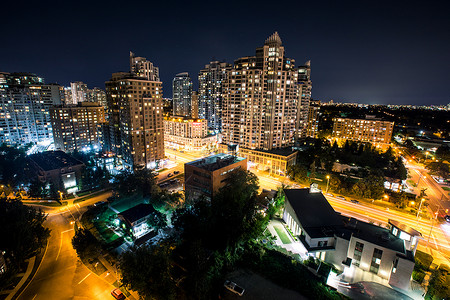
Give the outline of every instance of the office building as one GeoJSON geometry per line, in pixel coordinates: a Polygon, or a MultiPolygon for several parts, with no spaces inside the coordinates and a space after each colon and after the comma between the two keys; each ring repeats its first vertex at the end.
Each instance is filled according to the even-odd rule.
{"type": "Polygon", "coordinates": [[[190,76],[189,78],[189,73],[186,72],[177,74],[173,81],[173,116],[181,116],[190,117],[191,115],[192,86],[192,82],[190,76]]]}
{"type": "Polygon", "coordinates": [[[247,170],[247,159],[227,154],[218,154],[187,163],[185,165],[185,170],[184,174],[185,178],[185,189],[186,199],[190,201],[198,199],[201,197],[211,200],[221,187],[225,187],[227,183],[227,179],[239,170],[247,170]]]}
{"type": "Polygon", "coordinates": [[[224,81],[227,77],[228,71],[232,70],[232,65],[228,63],[216,61],[213,61],[208,64],[198,73],[199,87],[199,117],[208,121],[208,125],[211,130],[218,132],[220,132],[222,128],[222,110],[224,93],[223,89],[224,81]]]}
{"type": "Polygon", "coordinates": [[[298,128],[297,115],[301,105],[301,100],[299,95],[298,73],[293,59],[285,57],[284,48],[279,36],[276,32],[266,40],[264,46],[256,49],[256,56],[244,57],[236,60],[232,69],[225,80],[225,88],[223,108],[223,141],[228,144],[238,144],[241,148],[269,150],[293,146],[295,138],[298,134],[298,128]]]}
{"type": "Polygon", "coordinates": [[[53,184],[55,189],[55,190],[62,191],[69,193],[77,192],[81,186],[81,176],[85,167],[84,163],[78,160],[62,151],[46,151],[39,153],[33,154],[28,157],[30,161],[30,172],[40,181],[44,183],[53,184]]]}
{"type": "Polygon", "coordinates": [[[105,123],[105,110],[100,104],[92,102],[82,102],[77,105],[63,105],[50,108],[50,114],[55,148],[61,150],[68,152],[88,150],[101,150],[101,145],[102,129],[101,125],[105,123]]]}
{"type": "Polygon", "coordinates": [[[149,66],[153,66],[149,62],[139,66],[140,74],[147,74],[139,76],[135,74],[136,67],[133,64],[134,60],[130,60],[131,64],[130,66],[131,72],[123,72],[113,73],[111,80],[105,82],[108,105],[110,136],[109,146],[111,151],[117,154],[122,160],[126,168],[152,168],[157,167],[159,161],[164,158],[164,138],[163,115],[162,90],[162,82],[149,80],[148,78],[157,79],[148,75],[153,73],[151,70],[142,70],[142,65],[149,66]]]}
{"type": "Polygon", "coordinates": [[[63,88],[55,84],[45,84],[44,79],[33,74],[27,73],[10,73],[0,72],[0,143],[15,144],[22,144],[42,142],[49,142],[53,140],[52,130],[49,110],[52,106],[61,104],[61,96],[63,93],[63,88]]]}
{"type": "Polygon", "coordinates": [[[208,135],[208,129],[206,120],[183,117],[170,116],[164,118],[164,135],[165,147],[170,149],[192,151],[210,150],[211,151],[217,147],[217,135],[208,135]]]}
{"type": "Polygon", "coordinates": [[[310,61],[308,61],[302,66],[298,66],[298,80],[300,99],[300,108],[298,111],[298,116],[297,120],[298,126],[298,138],[309,137],[317,137],[314,135],[310,136],[311,130],[308,130],[308,126],[310,125],[309,120],[312,118],[309,118],[311,112],[310,109],[311,93],[312,87],[311,74],[311,70],[310,61]]]}
{"type": "Polygon", "coordinates": [[[389,147],[391,140],[394,126],[394,122],[380,120],[372,116],[366,116],[366,119],[339,118],[335,118],[333,126],[332,139],[342,142],[349,140],[361,142],[368,142],[380,147],[385,148],[389,147]]]}
{"type": "Polygon", "coordinates": [[[397,221],[389,220],[389,229],[347,217],[335,212],[321,192],[313,184],[310,189],[285,189],[285,207],[283,215],[283,219],[286,224],[298,241],[291,247],[304,257],[313,256],[323,261],[333,264],[342,274],[338,275],[337,281],[343,281],[351,283],[359,281],[363,278],[391,285],[406,290],[410,288],[411,275],[415,264],[414,257],[419,241],[422,237],[421,233],[397,221]]]}

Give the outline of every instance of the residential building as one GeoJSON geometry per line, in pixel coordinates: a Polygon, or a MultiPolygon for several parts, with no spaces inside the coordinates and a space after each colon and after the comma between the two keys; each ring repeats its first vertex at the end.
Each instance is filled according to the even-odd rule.
{"type": "Polygon", "coordinates": [[[394,122],[380,120],[367,115],[365,119],[339,118],[335,118],[333,126],[332,139],[343,142],[347,140],[362,142],[367,142],[371,143],[375,146],[379,146],[383,148],[389,147],[391,140],[394,126],[394,122]]]}
{"type": "Polygon", "coordinates": [[[80,82],[72,82],[69,87],[64,87],[63,98],[63,104],[68,105],[75,105],[82,102],[96,102],[101,104],[106,110],[107,104],[106,99],[106,95],[105,91],[99,88],[95,87],[92,89],[88,88],[87,84],[80,82]]]}
{"type": "Polygon", "coordinates": [[[310,100],[310,103],[308,107],[308,111],[306,128],[306,132],[304,136],[312,138],[317,138],[318,136],[318,129],[320,105],[320,101],[318,101],[310,100]]]}
{"type": "MultiPolygon", "coordinates": [[[[111,151],[117,154],[122,160],[125,167],[130,169],[147,167],[152,168],[157,167],[158,163],[164,158],[164,136],[163,115],[162,92],[162,82],[149,80],[147,76],[138,76],[132,72],[123,72],[113,73],[111,79],[105,83],[108,103],[109,125],[109,130],[110,142],[108,143],[111,151]]],[[[152,72],[139,69],[141,74],[151,74],[152,72]]],[[[135,71],[135,66],[131,64],[130,69],[135,71]]],[[[154,79],[157,77],[148,75],[154,79]]],[[[152,66],[148,63],[143,65],[152,66]]]]}
{"type": "Polygon", "coordinates": [[[69,193],[77,192],[80,189],[82,172],[85,166],[83,162],[80,161],[62,151],[47,151],[34,154],[28,156],[30,163],[32,175],[35,176],[40,181],[44,183],[53,184],[56,190],[69,193]]]}
{"type": "Polygon", "coordinates": [[[198,99],[199,99],[197,90],[192,92],[191,103],[191,117],[197,119],[199,118],[199,104],[198,99]]]}
{"type": "Polygon", "coordinates": [[[339,270],[343,271],[339,278],[349,283],[365,280],[375,281],[394,286],[398,288],[407,290],[410,286],[411,275],[414,267],[414,257],[421,234],[417,231],[397,221],[389,221],[390,229],[381,227],[341,215],[335,212],[321,192],[314,185],[309,189],[285,189],[285,206],[283,219],[288,227],[299,240],[296,249],[303,249],[300,255],[313,256],[321,260],[332,264],[339,270]]]}
{"type": "Polygon", "coordinates": [[[184,174],[185,178],[185,192],[187,200],[194,200],[202,197],[211,200],[218,191],[221,188],[227,185],[228,178],[233,175],[233,173],[239,170],[247,170],[247,159],[232,155],[224,154],[218,154],[187,163],[185,165],[185,170],[184,174]]]}
{"type": "Polygon", "coordinates": [[[91,149],[101,150],[101,142],[102,130],[101,126],[105,121],[105,117],[104,108],[99,103],[89,102],[81,102],[76,105],[61,105],[50,108],[50,114],[55,148],[61,150],[68,152],[79,151],[91,149]]]}
{"type": "Polygon", "coordinates": [[[298,115],[297,119],[298,127],[298,138],[308,137],[308,130],[310,109],[311,93],[312,87],[311,74],[311,70],[310,61],[308,61],[302,66],[298,66],[298,80],[300,99],[300,107],[298,110],[298,115]]]}
{"type": "MultiPolygon", "coordinates": [[[[282,148],[270,150],[270,151],[254,149],[250,149],[241,147],[237,147],[237,148],[234,154],[247,159],[249,168],[252,168],[263,171],[267,171],[270,174],[285,176],[287,172],[287,168],[290,166],[295,165],[298,151],[292,150],[292,148],[282,148]]],[[[225,144],[219,144],[219,153],[226,153],[230,154],[232,152],[229,146],[225,144]]]]}
{"type": "Polygon", "coordinates": [[[63,93],[63,88],[55,84],[45,84],[43,78],[31,73],[10,73],[0,72],[0,143],[15,144],[22,144],[52,141],[53,137],[49,110],[52,106],[61,104],[61,96],[63,93]]]}
{"type": "Polygon", "coordinates": [[[217,61],[213,61],[208,64],[198,73],[199,87],[199,117],[208,120],[208,126],[212,131],[220,132],[222,128],[222,117],[224,90],[223,91],[224,81],[227,77],[228,73],[232,68],[232,64],[217,61]]]}
{"type": "Polygon", "coordinates": [[[168,117],[164,117],[164,137],[165,147],[171,149],[191,151],[211,150],[216,148],[218,140],[216,135],[208,135],[207,120],[182,117],[170,116],[168,117]]]}
{"type": "Polygon", "coordinates": [[[158,82],[160,81],[159,74],[159,68],[153,65],[153,63],[149,61],[147,61],[147,59],[143,57],[136,57],[134,53],[130,51],[130,73],[136,76],[136,77],[148,79],[146,80],[150,81],[154,81],[158,82]]]}
{"type": "Polygon", "coordinates": [[[235,61],[233,68],[228,74],[224,84],[223,123],[223,141],[228,144],[237,144],[244,148],[269,150],[293,146],[295,137],[298,136],[298,111],[301,105],[301,99],[299,95],[298,73],[293,59],[285,57],[284,48],[277,32],[276,32],[266,40],[264,46],[256,49],[256,56],[241,58],[235,61]]]}
{"type": "Polygon", "coordinates": [[[156,235],[156,232],[153,232],[153,228],[149,226],[148,221],[150,218],[154,218],[156,212],[152,204],[147,204],[141,203],[122,212],[118,214],[118,217],[121,222],[123,229],[127,230],[135,241],[139,240],[148,234],[153,233],[152,237],[156,235]]]}
{"type": "Polygon", "coordinates": [[[177,74],[173,81],[173,115],[177,116],[181,116],[190,117],[191,115],[192,86],[192,82],[190,76],[189,78],[189,73],[186,72],[177,74]]]}

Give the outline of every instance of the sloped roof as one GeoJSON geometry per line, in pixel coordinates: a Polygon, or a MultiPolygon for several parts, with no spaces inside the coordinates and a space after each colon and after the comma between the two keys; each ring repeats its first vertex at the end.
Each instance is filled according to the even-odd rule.
{"type": "Polygon", "coordinates": [[[142,203],[122,212],[118,214],[120,216],[130,223],[132,224],[133,223],[155,212],[155,210],[151,204],[146,204],[142,203]]]}

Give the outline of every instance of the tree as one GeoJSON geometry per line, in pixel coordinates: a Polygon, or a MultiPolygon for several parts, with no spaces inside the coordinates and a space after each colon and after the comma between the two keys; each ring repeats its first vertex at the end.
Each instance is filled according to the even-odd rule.
{"type": "Polygon", "coordinates": [[[92,234],[88,229],[78,229],[75,233],[74,237],[72,239],[72,243],[73,247],[76,251],[78,256],[82,259],[94,258],[97,257],[100,251],[100,246],[98,241],[92,234]]]}
{"type": "Polygon", "coordinates": [[[40,180],[36,180],[32,182],[31,183],[29,187],[29,192],[28,192],[31,197],[38,198],[45,198],[43,197],[47,196],[48,192],[46,188],[46,184],[40,181],[40,180]]]}
{"type": "Polygon", "coordinates": [[[171,248],[171,244],[163,243],[159,245],[151,247],[146,245],[139,247],[133,247],[128,250],[121,255],[119,267],[122,275],[122,282],[126,287],[136,291],[145,299],[176,299],[176,286],[172,275],[171,248]]]}
{"type": "Polygon", "coordinates": [[[32,207],[23,205],[22,202],[15,200],[9,200],[4,198],[0,200],[0,249],[6,252],[5,256],[14,264],[18,265],[26,259],[36,255],[45,245],[50,234],[50,230],[42,225],[46,219],[46,215],[41,210],[37,210],[32,207]]]}
{"type": "Polygon", "coordinates": [[[148,225],[157,229],[158,230],[167,226],[167,220],[166,215],[156,210],[155,210],[153,214],[148,218],[148,225]]]}

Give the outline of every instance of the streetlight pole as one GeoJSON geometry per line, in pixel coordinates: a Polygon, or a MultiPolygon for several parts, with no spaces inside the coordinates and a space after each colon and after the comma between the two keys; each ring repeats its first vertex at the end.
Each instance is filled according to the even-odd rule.
{"type": "MultiPolygon", "coordinates": [[[[418,186],[422,177],[422,175],[419,171],[419,178],[417,183],[417,187],[418,186]]],[[[426,176],[423,176],[424,179],[426,179],[426,176]]]]}
{"type": "Polygon", "coordinates": [[[416,219],[417,217],[417,227],[419,223],[419,215],[423,201],[426,199],[422,198],[420,202],[419,208],[418,209],[416,219]]]}
{"type": "Polygon", "coordinates": [[[429,242],[432,232],[434,225],[434,220],[437,219],[438,213],[437,211],[435,214],[435,218],[432,218],[432,222],[430,230],[429,235],[427,242],[427,246],[429,246],[429,242]]]}
{"type": "Polygon", "coordinates": [[[327,178],[327,182],[326,193],[328,193],[329,186],[330,176],[331,175],[327,175],[326,178],[327,178]]]}

